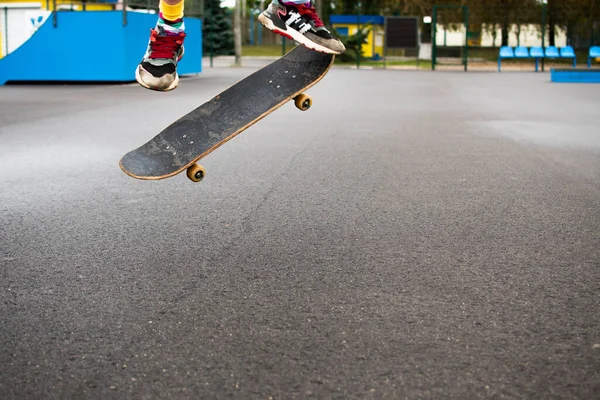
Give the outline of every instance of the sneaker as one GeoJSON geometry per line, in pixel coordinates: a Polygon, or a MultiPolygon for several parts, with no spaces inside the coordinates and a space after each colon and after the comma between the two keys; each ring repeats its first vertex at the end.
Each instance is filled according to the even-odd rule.
{"type": "Polygon", "coordinates": [[[338,39],[333,37],[325,27],[324,24],[318,16],[312,3],[303,4],[283,5],[275,0],[270,4],[268,8],[259,15],[258,19],[266,28],[282,36],[286,37],[299,43],[310,49],[320,52],[334,54],[341,54],[346,50],[344,46],[338,39]]]}
{"type": "Polygon", "coordinates": [[[175,89],[178,85],[179,81],[179,77],[176,70],[178,61],[183,57],[184,49],[183,44],[186,34],[181,30],[175,32],[169,31],[160,24],[157,24],[155,28],[151,30],[150,40],[146,52],[142,61],[138,66],[136,70],[136,79],[139,84],[146,88],[159,91],[169,91],[175,89]]]}

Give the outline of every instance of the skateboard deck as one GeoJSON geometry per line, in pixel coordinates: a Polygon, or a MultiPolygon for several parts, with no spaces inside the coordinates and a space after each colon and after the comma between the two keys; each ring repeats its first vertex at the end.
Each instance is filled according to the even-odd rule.
{"type": "Polygon", "coordinates": [[[319,53],[299,45],[279,59],[243,79],[173,123],[146,143],[124,155],[120,161],[120,167],[127,174],[137,179],[150,180],[164,179],[175,175],[187,169],[187,177],[196,183],[205,177],[205,169],[195,163],[287,102],[294,99],[296,107],[304,111],[311,107],[312,99],[303,92],[319,82],[326,74],[333,63],[335,55],[319,53]]]}

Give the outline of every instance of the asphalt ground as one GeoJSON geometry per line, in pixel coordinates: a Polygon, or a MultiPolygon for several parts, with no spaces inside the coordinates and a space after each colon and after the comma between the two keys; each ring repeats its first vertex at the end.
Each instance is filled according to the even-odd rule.
{"type": "Polygon", "coordinates": [[[149,139],[173,121],[252,72],[252,68],[208,68],[197,77],[185,79],[174,93],[155,93],[134,85],[28,85],[0,87],[0,399],[295,399],[468,399],[472,398],[593,399],[600,396],[600,86],[550,83],[548,73],[483,73],[333,69],[310,93],[314,107],[302,114],[289,103],[207,157],[203,162],[208,177],[196,184],[182,174],[160,182],[131,179],[117,166],[121,156],[149,139]]]}

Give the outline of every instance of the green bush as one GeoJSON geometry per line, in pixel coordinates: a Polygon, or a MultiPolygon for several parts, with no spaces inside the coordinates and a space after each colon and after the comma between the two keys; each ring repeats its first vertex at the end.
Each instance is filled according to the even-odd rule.
{"type": "Polygon", "coordinates": [[[334,30],[335,35],[340,39],[346,48],[346,52],[338,56],[338,59],[343,62],[356,62],[359,57],[361,61],[365,59],[362,49],[362,45],[367,44],[368,37],[370,29],[365,27],[359,30],[353,35],[341,35],[336,31],[334,30]]]}

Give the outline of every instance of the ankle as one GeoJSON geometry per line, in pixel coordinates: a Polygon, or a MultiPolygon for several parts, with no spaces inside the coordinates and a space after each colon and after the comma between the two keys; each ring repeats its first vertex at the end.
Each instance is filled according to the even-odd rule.
{"type": "Polygon", "coordinates": [[[159,21],[164,24],[169,25],[176,25],[182,22],[183,20],[183,18],[179,18],[174,20],[171,20],[165,17],[166,16],[162,13],[159,13],[159,21]]]}
{"type": "Polygon", "coordinates": [[[157,24],[162,26],[165,30],[171,34],[178,33],[185,31],[185,24],[183,18],[176,19],[174,20],[170,20],[161,13],[159,13],[159,18],[157,24]]]}

